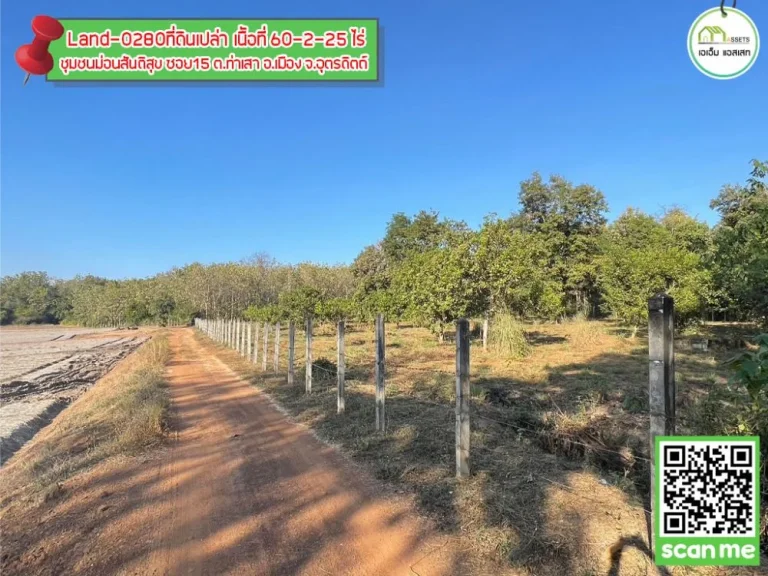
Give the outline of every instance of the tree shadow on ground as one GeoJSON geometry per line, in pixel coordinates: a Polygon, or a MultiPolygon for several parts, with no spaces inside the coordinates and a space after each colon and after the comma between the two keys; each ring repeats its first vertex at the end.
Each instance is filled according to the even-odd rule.
{"type": "MultiPolygon", "coordinates": [[[[600,520],[595,520],[595,501],[581,501],[579,494],[600,488],[597,478],[586,479],[584,463],[587,452],[562,454],[534,432],[545,430],[544,407],[540,401],[527,402],[526,392],[534,383],[485,378],[474,386],[472,413],[472,477],[458,482],[455,477],[455,417],[451,395],[456,378],[449,373],[427,371],[413,375],[412,394],[401,393],[395,377],[387,397],[387,434],[376,433],[373,387],[368,379],[347,383],[345,414],[337,415],[335,381],[306,395],[302,387],[287,387],[283,378],[252,376],[256,384],[266,390],[300,422],[312,427],[318,434],[368,466],[378,479],[415,494],[419,508],[448,533],[466,535],[471,548],[481,556],[492,558],[504,565],[523,567],[537,574],[580,574],[589,567],[583,551],[592,547],[600,520]],[[507,389],[502,402],[487,393],[507,389]]],[[[601,504],[611,511],[617,507],[629,509],[628,498],[614,490],[608,503],[598,502],[597,515],[605,514],[601,504]]],[[[374,364],[357,362],[352,370],[370,377],[374,364]]],[[[555,402],[564,398],[557,386],[546,387],[555,402]]],[[[611,360],[606,358],[605,365],[610,372],[611,360]]],[[[613,540],[604,541],[606,550],[613,540]]]]}
{"type": "Polygon", "coordinates": [[[526,331],[526,337],[529,343],[533,345],[558,344],[567,342],[567,338],[560,336],[545,333],[537,331],[526,331]]]}

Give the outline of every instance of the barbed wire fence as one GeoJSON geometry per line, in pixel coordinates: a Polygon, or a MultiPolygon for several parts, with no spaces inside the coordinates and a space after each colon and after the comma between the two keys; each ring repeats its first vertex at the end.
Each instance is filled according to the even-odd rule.
{"type": "MultiPolygon", "coordinates": [[[[221,319],[195,319],[194,326],[214,341],[234,350],[263,372],[286,376],[288,385],[299,386],[296,373],[303,372],[305,391],[308,395],[317,390],[317,384],[325,384],[326,392],[336,380],[337,414],[344,414],[348,375],[351,382],[374,383],[375,393],[375,431],[386,433],[388,420],[386,406],[386,377],[400,371],[431,375],[452,373],[451,368],[423,367],[385,357],[386,332],[383,315],[377,315],[372,334],[366,330],[364,339],[354,336],[355,351],[348,348],[349,336],[362,330],[360,323],[336,322],[335,365],[326,358],[313,359],[313,339],[316,330],[310,317],[300,327],[294,322],[273,324],[221,319]],[[297,341],[297,328],[303,333],[303,347],[297,341]]],[[[649,415],[650,421],[648,457],[631,453],[631,459],[647,465],[652,495],[655,488],[655,437],[675,434],[675,400],[673,335],[674,307],[672,299],[664,294],[649,300],[649,415]]],[[[420,403],[446,409],[446,417],[453,413],[456,423],[456,476],[462,478],[470,475],[470,416],[513,430],[520,436],[553,438],[552,430],[536,428],[484,413],[476,407],[470,411],[470,369],[469,354],[471,341],[487,349],[489,325],[487,318],[472,331],[466,318],[456,322],[455,406],[434,401],[419,395],[408,394],[420,403]]],[[[558,429],[556,437],[582,448],[584,453],[606,453],[626,459],[627,453],[594,443],[584,442],[582,437],[558,429]]],[[[568,486],[541,475],[542,480],[574,492],[568,486]]],[[[316,329],[329,337],[327,324],[316,329]]],[[[652,515],[653,498],[649,498],[651,509],[643,508],[646,514],[652,515]]],[[[649,542],[654,542],[650,531],[649,542]]],[[[482,451],[485,446],[475,446],[482,451]]]]}

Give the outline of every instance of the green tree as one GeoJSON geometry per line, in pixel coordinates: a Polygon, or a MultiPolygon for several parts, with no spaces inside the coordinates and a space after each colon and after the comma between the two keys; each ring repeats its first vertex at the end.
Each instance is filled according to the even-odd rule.
{"type": "Polygon", "coordinates": [[[352,274],[357,284],[357,292],[365,294],[379,290],[386,290],[390,284],[390,268],[388,260],[380,244],[374,246],[367,246],[356,258],[351,267],[352,274]]]}
{"type": "Polygon", "coordinates": [[[541,236],[515,229],[509,221],[490,216],[485,221],[478,235],[477,264],[479,286],[483,292],[481,306],[489,313],[508,311],[519,317],[554,319],[564,312],[561,286],[557,279],[552,277],[548,270],[549,252],[541,236]]]}
{"type": "Polygon", "coordinates": [[[657,292],[668,292],[675,300],[676,316],[684,323],[700,313],[709,295],[711,278],[700,255],[676,243],[672,232],[656,219],[644,213],[629,209],[610,226],[604,238],[603,255],[600,261],[600,281],[606,310],[618,318],[636,328],[647,321],[647,300],[657,292]]]}
{"type": "Polygon", "coordinates": [[[676,245],[688,251],[693,252],[704,258],[710,257],[712,250],[712,231],[708,225],[689,215],[683,210],[679,208],[673,208],[665,212],[659,221],[670,233],[676,245]]]}
{"type": "Polygon", "coordinates": [[[550,276],[561,284],[562,306],[568,313],[583,312],[592,313],[598,301],[597,276],[597,258],[600,253],[600,239],[606,223],[607,204],[602,193],[591,185],[574,185],[560,176],[552,175],[546,184],[537,172],[531,178],[521,183],[519,197],[521,211],[510,220],[515,227],[539,236],[548,250],[548,267],[550,276]]]}
{"type": "Polygon", "coordinates": [[[251,306],[245,311],[243,316],[248,320],[262,322],[266,322],[272,324],[279,322],[285,317],[285,311],[279,305],[269,304],[270,305],[258,306],[251,306]]]}
{"type": "Polygon", "coordinates": [[[350,300],[345,298],[331,298],[319,302],[316,309],[318,319],[323,322],[337,322],[349,318],[352,314],[352,305],[350,300]]]}
{"type": "Polygon", "coordinates": [[[395,266],[414,253],[422,253],[437,248],[445,247],[460,240],[462,236],[466,235],[469,231],[465,223],[446,219],[440,220],[438,213],[433,211],[421,211],[412,218],[402,213],[395,214],[388,224],[386,234],[381,243],[381,249],[390,266],[395,266]]]}
{"type": "Polygon", "coordinates": [[[714,244],[713,273],[718,291],[727,302],[730,309],[743,318],[751,318],[768,325],[768,246],[768,186],[765,181],[768,170],[768,163],[753,160],[751,174],[745,186],[737,185],[724,186],[716,199],[709,205],[718,212],[721,218],[714,230],[714,244]]]}
{"type": "Polygon", "coordinates": [[[457,246],[451,247],[434,248],[427,251],[411,253],[395,271],[392,283],[392,294],[407,311],[408,315],[428,325],[441,342],[449,325],[459,318],[479,313],[482,301],[481,290],[477,277],[477,264],[474,257],[476,247],[473,242],[465,241],[457,246]]]}
{"type": "Polygon", "coordinates": [[[302,322],[309,316],[317,316],[319,305],[322,299],[322,295],[318,289],[307,286],[306,286],[280,294],[279,303],[280,308],[285,317],[296,322],[302,322]]]}
{"type": "Polygon", "coordinates": [[[58,313],[60,312],[59,293],[58,285],[44,272],[26,272],[13,276],[5,276],[0,282],[0,307],[3,323],[9,323],[14,322],[23,324],[38,323],[55,323],[60,320],[58,313]]]}

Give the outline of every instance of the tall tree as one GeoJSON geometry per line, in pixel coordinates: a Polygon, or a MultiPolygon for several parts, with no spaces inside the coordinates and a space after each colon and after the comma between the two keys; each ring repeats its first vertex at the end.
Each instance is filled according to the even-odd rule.
{"type": "Polygon", "coordinates": [[[549,252],[542,236],[514,228],[509,221],[492,216],[486,219],[478,235],[478,246],[476,256],[478,268],[478,282],[483,291],[485,311],[492,313],[508,311],[522,317],[550,319],[556,318],[564,312],[562,300],[562,285],[548,272],[549,252]]]}
{"type": "Polygon", "coordinates": [[[548,250],[548,267],[552,276],[560,282],[563,308],[570,313],[581,311],[588,314],[593,311],[598,299],[598,292],[596,284],[597,269],[596,258],[600,252],[600,238],[606,223],[607,204],[602,193],[594,187],[586,184],[574,185],[560,176],[553,174],[546,183],[537,172],[531,178],[521,183],[519,198],[521,210],[512,220],[513,225],[525,231],[539,236],[548,250]]]}
{"type": "Polygon", "coordinates": [[[60,318],[56,315],[60,310],[58,286],[48,276],[45,272],[25,272],[17,275],[4,277],[0,283],[0,307],[2,319],[2,323],[46,323],[57,322],[60,318]]]}
{"type": "Polygon", "coordinates": [[[606,310],[624,322],[637,328],[647,321],[647,300],[657,292],[668,292],[675,300],[676,315],[684,322],[698,315],[704,306],[710,291],[710,276],[700,255],[677,242],[672,232],[655,218],[641,212],[629,209],[609,227],[603,241],[604,254],[600,260],[600,285],[602,289],[606,310]]]}
{"type": "Polygon", "coordinates": [[[392,290],[394,298],[400,301],[410,316],[428,325],[438,337],[441,342],[448,327],[458,318],[475,314],[481,311],[481,289],[477,278],[476,247],[472,241],[467,240],[455,246],[435,248],[422,252],[413,252],[398,267],[393,275],[392,290]]]}
{"type": "Polygon", "coordinates": [[[768,325],[768,186],[765,180],[768,173],[768,162],[753,160],[751,173],[745,185],[727,185],[722,188],[717,198],[709,205],[720,214],[721,219],[714,229],[715,256],[713,266],[713,272],[719,292],[725,295],[730,309],[743,318],[751,318],[768,325]]]}

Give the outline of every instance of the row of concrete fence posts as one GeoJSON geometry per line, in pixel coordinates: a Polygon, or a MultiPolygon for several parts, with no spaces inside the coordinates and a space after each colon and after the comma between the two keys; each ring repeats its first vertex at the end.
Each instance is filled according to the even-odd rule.
{"type": "Polygon", "coordinates": [[[648,519],[649,547],[653,555],[655,525],[654,518],[654,509],[659,503],[654,501],[656,494],[656,452],[655,445],[657,436],[673,436],[676,432],[676,417],[675,410],[676,396],[674,342],[674,299],[667,294],[659,294],[649,299],[648,304],[649,330],[648,338],[649,344],[649,406],[650,473],[650,514],[648,519]]]}
{"type": "Polygon", "coordinates": [[[342,319],[337,326],[337,414],[342,414],[345,410],[345,323],[342,319]]]}
{"type": "Polygon", "coordinates": [[[313,320],[311,316],[307,316],[305,324],[306,328],[305,373],[305,392],[309,394],[312,390],[312,342],[313,320]]]}
{"type": "Polygon", "coordinates": [[[294,385],[295,367],[295,322],[291,320],[289,323],[288,346],[288,373],[287,380],[289,385],[294,385]]]}
{"type": "MultiPolygon", "coordinates": [[[[657,436],[673,436],[676,431],[675,401],[676,397],[674,343],[674,300],[666,294],[660,294],[648,299],[649,327],[649,384],[650,496],[649,539],[652,551],[654,534],[653,512],[658,504],[655,500],[656,490],[656,457],[655,444],[657,436]]],[[[457,477],[467,477],[470,473],[470,329],[468,319],[459,319],[456,325],[456,419],[455,440],[457,477]]],[[[195,319],[195,326],[217,341],[239,350],[241,354],[256,364],[259,353],[259,327],[249,323],[246,330],[243,322],[232,320],[210,320],[195,319]]],[[[386,432],[385,389],[385,325],[383,315],[378,314],[375,323],[375,427],[378,432],[386,432]]],[[[345,321],[339,321],[337,325],[337,414],[345,412],[345,321]]],[[[305,393],[312,393],[313,362],[312,357],[313,320],[310,315],[306,318],[305,393]]],[[[295,362],[296,326],[292,320],[288,326],[288,384],[295,384],[295,362]]],[[[276,374],[279,370],[280,323],[275,324],[273,368],[276,374]]],[[[269,324],[265,322],[263,328],[262,371],[267,371],[269,324]]],[[[488,347],[488,318],[483,321],[483,349],[488,347]]]]}
{"type": "Polygon", "coordinates": [[[384,319],[382,314],[378,314],[376,318],[375,327],[376,344],[375,373],[375,430],[382,432],[386,432],[385,392],[385,326],[384,319]]]}

